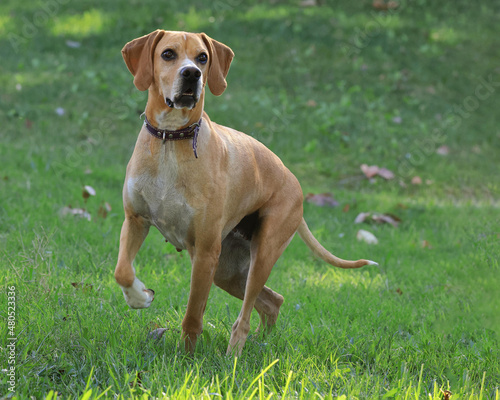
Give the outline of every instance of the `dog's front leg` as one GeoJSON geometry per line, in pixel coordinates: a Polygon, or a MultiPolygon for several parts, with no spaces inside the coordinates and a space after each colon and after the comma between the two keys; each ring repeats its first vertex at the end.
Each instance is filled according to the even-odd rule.
{"type": "MultiPolygon", "coordinates": [[[[192,271],[189,298],[186,313],[182,323],[182,338],[184,342],[186,352],[193,353],[198,336],[202,333],[203,316],[205,309],[210,289],[212,285],[221,250],[221,243],[219,242],[209,246],[197,247],[190,251],[192,263],[192,271]]],[[[220,237],[220,235],[214,237],[220,237]]]]}
{"type": "Polygon", "coordinates": [[[148,233],[150,225],[141,217],[127,214],[121,232],[118,260],[115,271],[115,278],[117,282],[121,287],[127,303],[130,307],[136,309],[149,307],[154,299],[154,291],[150,289],[146,289],[145,285],[136,277],[132,263],[144,240],[148,233]]]}

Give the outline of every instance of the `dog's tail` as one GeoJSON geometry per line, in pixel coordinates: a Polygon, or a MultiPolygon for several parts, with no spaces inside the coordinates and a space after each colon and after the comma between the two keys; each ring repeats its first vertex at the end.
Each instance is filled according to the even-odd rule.
{"type": "Polygon", "coordinates": [[[323,247],[313,235],[309,229],[304,219],[303,218],[297,231],[299,235],[304,242],[315,255],[326,262],[336,267],[347,269],[358,268],[367,265],[379,265],[376,262],[368,260],[363,259],[355,261],[344,260],[339,258],[332,254],[323,247]]]}

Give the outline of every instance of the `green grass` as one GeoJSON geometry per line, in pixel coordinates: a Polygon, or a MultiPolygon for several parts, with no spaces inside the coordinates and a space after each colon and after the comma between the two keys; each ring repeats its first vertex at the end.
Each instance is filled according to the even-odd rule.
{"type": "Polygon", "coordinates": [[[11,397],[5,370],[8,366],[7,287],[16,287],[16,398],[92,398],[340,398],[442,398],[441,390],[451,390],[454,399],[499,399],[500,383],[500,266],[499,169],[500,130],[496,116],[500,105],[499,86],[484,81],[500,82],[499,5],[495,2],[405,0],[399,10],[384,17],[372,12],[371,2],[321,1],[318,7],[300,7],[299,2],[217,1],[208,6],[201,2],[114,1],[48,2],[6,0],[0,6],[0,220],[0,343],[1,351],[0,396],[11,397]],[[228,89],[220,99],[208,94],[205,107],[213,120],[251,134],[272,149],[299,178],[305,193],[333,192],[341,206],[327,209],[305,204],[305,217],[318,239],[337,256],[376,259],[381,266],[352,271],[337,270],[314,259],[300,239],[294,239],[275,267],[268,285],[286,297],[276,328],[267,336],[252,334],[238,360],[224,356],[232,325],[242,303],[214,287],[205,312],[204,331],[193,357],[180,352],[180,327],[188,296],[190,264],[187,254],[178,254],[155,230],[150,233],[135,262],[140,279],[157,292],[152,308],[140,311],[129,310],[113,277],[122,217],[121,192],[126,165],[134,145],[147,95],[136,91],[119,52],[125,42],[158,28],[205,32],[232,47],[236,55],[228,77],[228,89]],[[401,226],[353,224],[356,215],[363,211],[390,212],[402,218],[401,226]],[[363,179],[359,167],[362,163],[387,167],[398,175],[391,181],[363,179]],[[85,207],[93,220],[60,216],[62,207],[85,207]],[[359,227],[374,232],[380,243],[372,246],[355,240],[359,227]],[[169,328],[161,341],[148,340],[148,332],[158,326],[169,328]],[[83,185],[94,186],[98,194],[85,201],[82,196],[83,185]],[[104,219],[99,211],[107,201],[112,209],[104,219]],[[441,144],[450,148],[447,157],[435,153],[441,144]],[[421,176],[423,185],[411,185],[413,176],[421,176]],[[81,43],[79,48],[67,47],[66,39],[81,43]]]}

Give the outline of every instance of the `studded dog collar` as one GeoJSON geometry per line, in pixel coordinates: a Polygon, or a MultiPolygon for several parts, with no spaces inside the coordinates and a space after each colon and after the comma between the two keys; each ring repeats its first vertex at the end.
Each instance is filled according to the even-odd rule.
{"type": "Polygon", "coordinates": [[[173,131],[167,130],[158,129],[151,125],[147,118],[145,117],[144,124],[150,134],[156,138],[163,140],[163,142],[176,140],[193,139],[193,143],[192,145],[195,157],[198,158],[197,153],[197,141],[199,130],[201,125],[202,119],[195,123],[183,129],[173,131]]]}

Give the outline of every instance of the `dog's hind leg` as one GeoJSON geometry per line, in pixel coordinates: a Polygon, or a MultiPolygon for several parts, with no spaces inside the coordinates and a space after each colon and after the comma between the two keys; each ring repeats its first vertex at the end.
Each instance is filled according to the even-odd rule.
{"type": "MultiPolygon", "coordinates": [[[[219,263],[214,278],[214,283],[219,287],[240,300],[244,300],[245,291],[250,263],[250,242],[237,233],[232,232],[223,240],[219,263]]],[[[261,320],[258,330],[269,330],[276,323],[280,308],[283,302],[283,297],[266,286],[265,285],[255,301],[255,308],[259,314],[261,320]]]]}
{"type": "Polygon", "coordinates": [[[302,219],[302,192],[296,178],[292,178],[284,181],[279,191],[275,192],[265,204],[258,211],[258,222],[252,236],[250,244],[250,262],[242,307],[238,317],[233,326],[227,354],[240,355],[246,340],[250,327],[250,316],[259,296],[262,291],[274,265],[292,239],[302,219]]]}
{"type": "Polygon", "coordinates": [[[143,218],[135,216],[126,216],[125,220],[122,227],[118,259],[114,274],[117,282],[121,287],[127,303],[130,307],[136,309],[149,307],[154,299],[154,291],[150,289],[146,289],[145,285],[136,277],[132,263],[143,242],[149,231],[149,225],[145,222],[143,218]]]}
{"type": "MultiPolygon", "coordinates": [[[[222,244],[222,249],[218,265],[214,279],[214,283],[219,287],[240,300],[244,300],[245,291],[250,263],[250,242],[237,234],[231,232],[225,239],[222,244]]],[[[276,323],[280,308],[283,302],[283,297],[266,286],[264,286],[257,298],[255,304],[255,308],[259,314],[261,321],[258,329],[269,329],[276,323]]]]}

